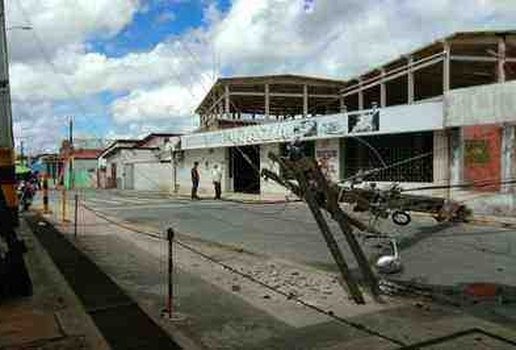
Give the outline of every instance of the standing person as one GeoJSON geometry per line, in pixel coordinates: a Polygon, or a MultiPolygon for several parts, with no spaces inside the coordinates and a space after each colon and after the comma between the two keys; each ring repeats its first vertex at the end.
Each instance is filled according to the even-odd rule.
{"type": "Polygon", "coordinates": [[[200,164],[196,161],[195,160],[193,168],[191,170],[191,177],[192,183],[191,198],[192,200],[196,199],[200,199],[197,194],[197,190],[199,185],[200,177],[198,169],[198,164],[200,164]]]}
{"type": "Polygon", "coordinates": [[[215,164],[212,171],[212,180],[214,185],[215,193],[215,199],[221,199],[221,183],[222,173],[217,164],[215,164]]]}

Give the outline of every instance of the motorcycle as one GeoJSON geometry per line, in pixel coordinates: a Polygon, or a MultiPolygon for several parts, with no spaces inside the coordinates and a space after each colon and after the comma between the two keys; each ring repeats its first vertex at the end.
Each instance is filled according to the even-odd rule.
{"type": "Polygon", "coordinates": [[[29,208],[32,204],[33,199],[34,195],[34,189],[31,183],[23,180],[22,182],[20,182],[17,188],[18,200],[23,211],[28,211],[29,208]]]}

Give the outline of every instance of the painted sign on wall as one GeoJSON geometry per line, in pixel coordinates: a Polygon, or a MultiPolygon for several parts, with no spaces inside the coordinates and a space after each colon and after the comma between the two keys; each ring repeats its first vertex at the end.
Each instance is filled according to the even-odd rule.
{"type": "Polygon", "coordinates": [[[181,137],[182,149],[190,149],[271,143],[291,141],[296,138],[303,140],[312,140],[339,137],[355,134],[365,135],[420,131],[443,129],[443,102],[429,102],[420,104],[396,106],[380,109],[323,116],[315,118],[311,118],[228,129],[217,131],[185,135],[181,137]]]}
{"type": "Polygon", "coordinates": [[[339,180],[339,139],[326,139],[316,141],[315,152],[315,157],[320,166],[323,173],[328,179],[335,181],[339,180]]]}
{"type": "Polygon", "coordinates": [[[363,113],[356,115],[350,115],[348,118],[348,133],[355,133],[374,132],[379,131],[380,109],[376,109],[369,112],[363,113]]]}
{"type": "MultiPolygon", "coordinates": [[[[483,125],[481,126],[467,126],[463,128],[464,142],[464,180],[467,182],[474,182],[491,181],[496,182],[501,179],[501,166],[500,162],[501,152],[501,128],[497,125],[483,125]]],[[[499,184],[477,187],[476,190],[487,191],[495,191],[499,189],[499,184]]]]}

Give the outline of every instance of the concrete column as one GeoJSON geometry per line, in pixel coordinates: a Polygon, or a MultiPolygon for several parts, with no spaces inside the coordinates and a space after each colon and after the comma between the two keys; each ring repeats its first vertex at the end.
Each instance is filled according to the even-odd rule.
{"type": "Polygon", "coordinates": [[[359,78],[359,84],[358,101],[358,110],[363,110],[364,108],[364,99],[362,87],[362,80],[363,79],[359,78]]]}
{"type": "Polygon", "coordinates": [[[498,40],[498,66],[497,64],[498,72],[498,82],[501,83],[505,82],[506,78],[505,70],[506,52],[506,45],[505,38],[501,36],[498,40]]]}
{"type": "Polygon", "coordinates": [[[303,117],[306,118],[308,114],[308,87],[305,83],[303,86],[303,117]]]}
{"type": "Polygon", "coordinates": [[[450,76],[451,72],[450,68],[451,62],[450,58],[451,54],[450,49],[450,45],[446,40],[443,44],[444,55],[443,68],[443,93],[445,93],[449,91],[450,87],[450,76]]]}
{"type": "MultiPolygon", "coordinates": [[[[502,128],[502,148],[500,164],[501,162],[501,182],[512,180],[513,172],[514,144],[515,135],[514,126],[506,124],[504,124],[502,128]]],[[[497,65],[498,73],[498,83],[504,83],[506,79],[505,69],[506,53],[506,44],[504,36],[498,39],[498,67],[497,65]]],[[[500,189],[502,193],[513,193],[512,186],[507,184],[508,185],[501,185],[500,189]]]]}
{"type": "Polygon", "coordinates": [[[342,96],[340,98],[340,113],[346,113],[347,109],[346,105],[345,104],[345,98],[346,97],[342,96]]]}
{"type": "MultiPolygon", "coordinates": [[[[513,169],[514,149],[515,133],[514,126],[510,125],[504,125],[502,131],[502,141],[501,164],[501,182],[512,180],[513,174],[513,169]]],[[[511,184],[507,184],[500,187],[502,193],[509,193],[513,192],[511,184]]]]}
{"type": "Polygon", "coordinates": [[[450,164],[449,170],[450,168],[449,180],[451,185],[455,185],[461,183],[462,179],[463,161],[463,142],[462,129],[458,128],[449,129],[449,134],[450,164]]]}
{"type": "Polygon", "coordinates": [[[412,64],[413,66],[413,58],[411,55],[408,59],[408,69],[407,82],[408,100],[408,104],[412,104],[414,101],[414,93],[415,95],[414,86],[414,74],[412,64]]]}
{"type": "Polygon", "coordinates": [[[437,185],[447,185],[449,182],[450,155],[448,145],[448,138],[446,130],[437,130],[433,132],[433,167],[433,183],[437,185]]]}
{"type": "Polygon", "coordinates": [[[386,73],[384,68],[382,68],[381,71],[381,76],[380,93],[380,107],[382,108],[386,107],[387,99],[386,88],[386,84],[384,80],[386,73]]]}
{"type": "Polygon", "coordinates": [[[270,111],[270,88],[268,83],[266,83],[265,86],[265,109],[264,107],[265,113],[265,118],[268,119],[269,119],[270,111]]]}
{"type": "Polygon", "coordinates": [[[230,95],[229,86],[227,85],[225,85],[224,90],[225,88],[224,97],[224,112],[227,117],[229,117],[230,111],[230,95]]]}

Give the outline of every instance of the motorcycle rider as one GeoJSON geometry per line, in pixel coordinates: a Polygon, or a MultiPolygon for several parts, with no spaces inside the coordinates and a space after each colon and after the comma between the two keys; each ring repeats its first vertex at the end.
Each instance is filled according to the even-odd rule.
{"type": "Polygon", "coordinates": [[[34,188],[30,181],[21,181],[18,187],[18,191],[19,203],[21,204],[23,211],[27,211],[31,204],[34,196],[34,188]]]}

